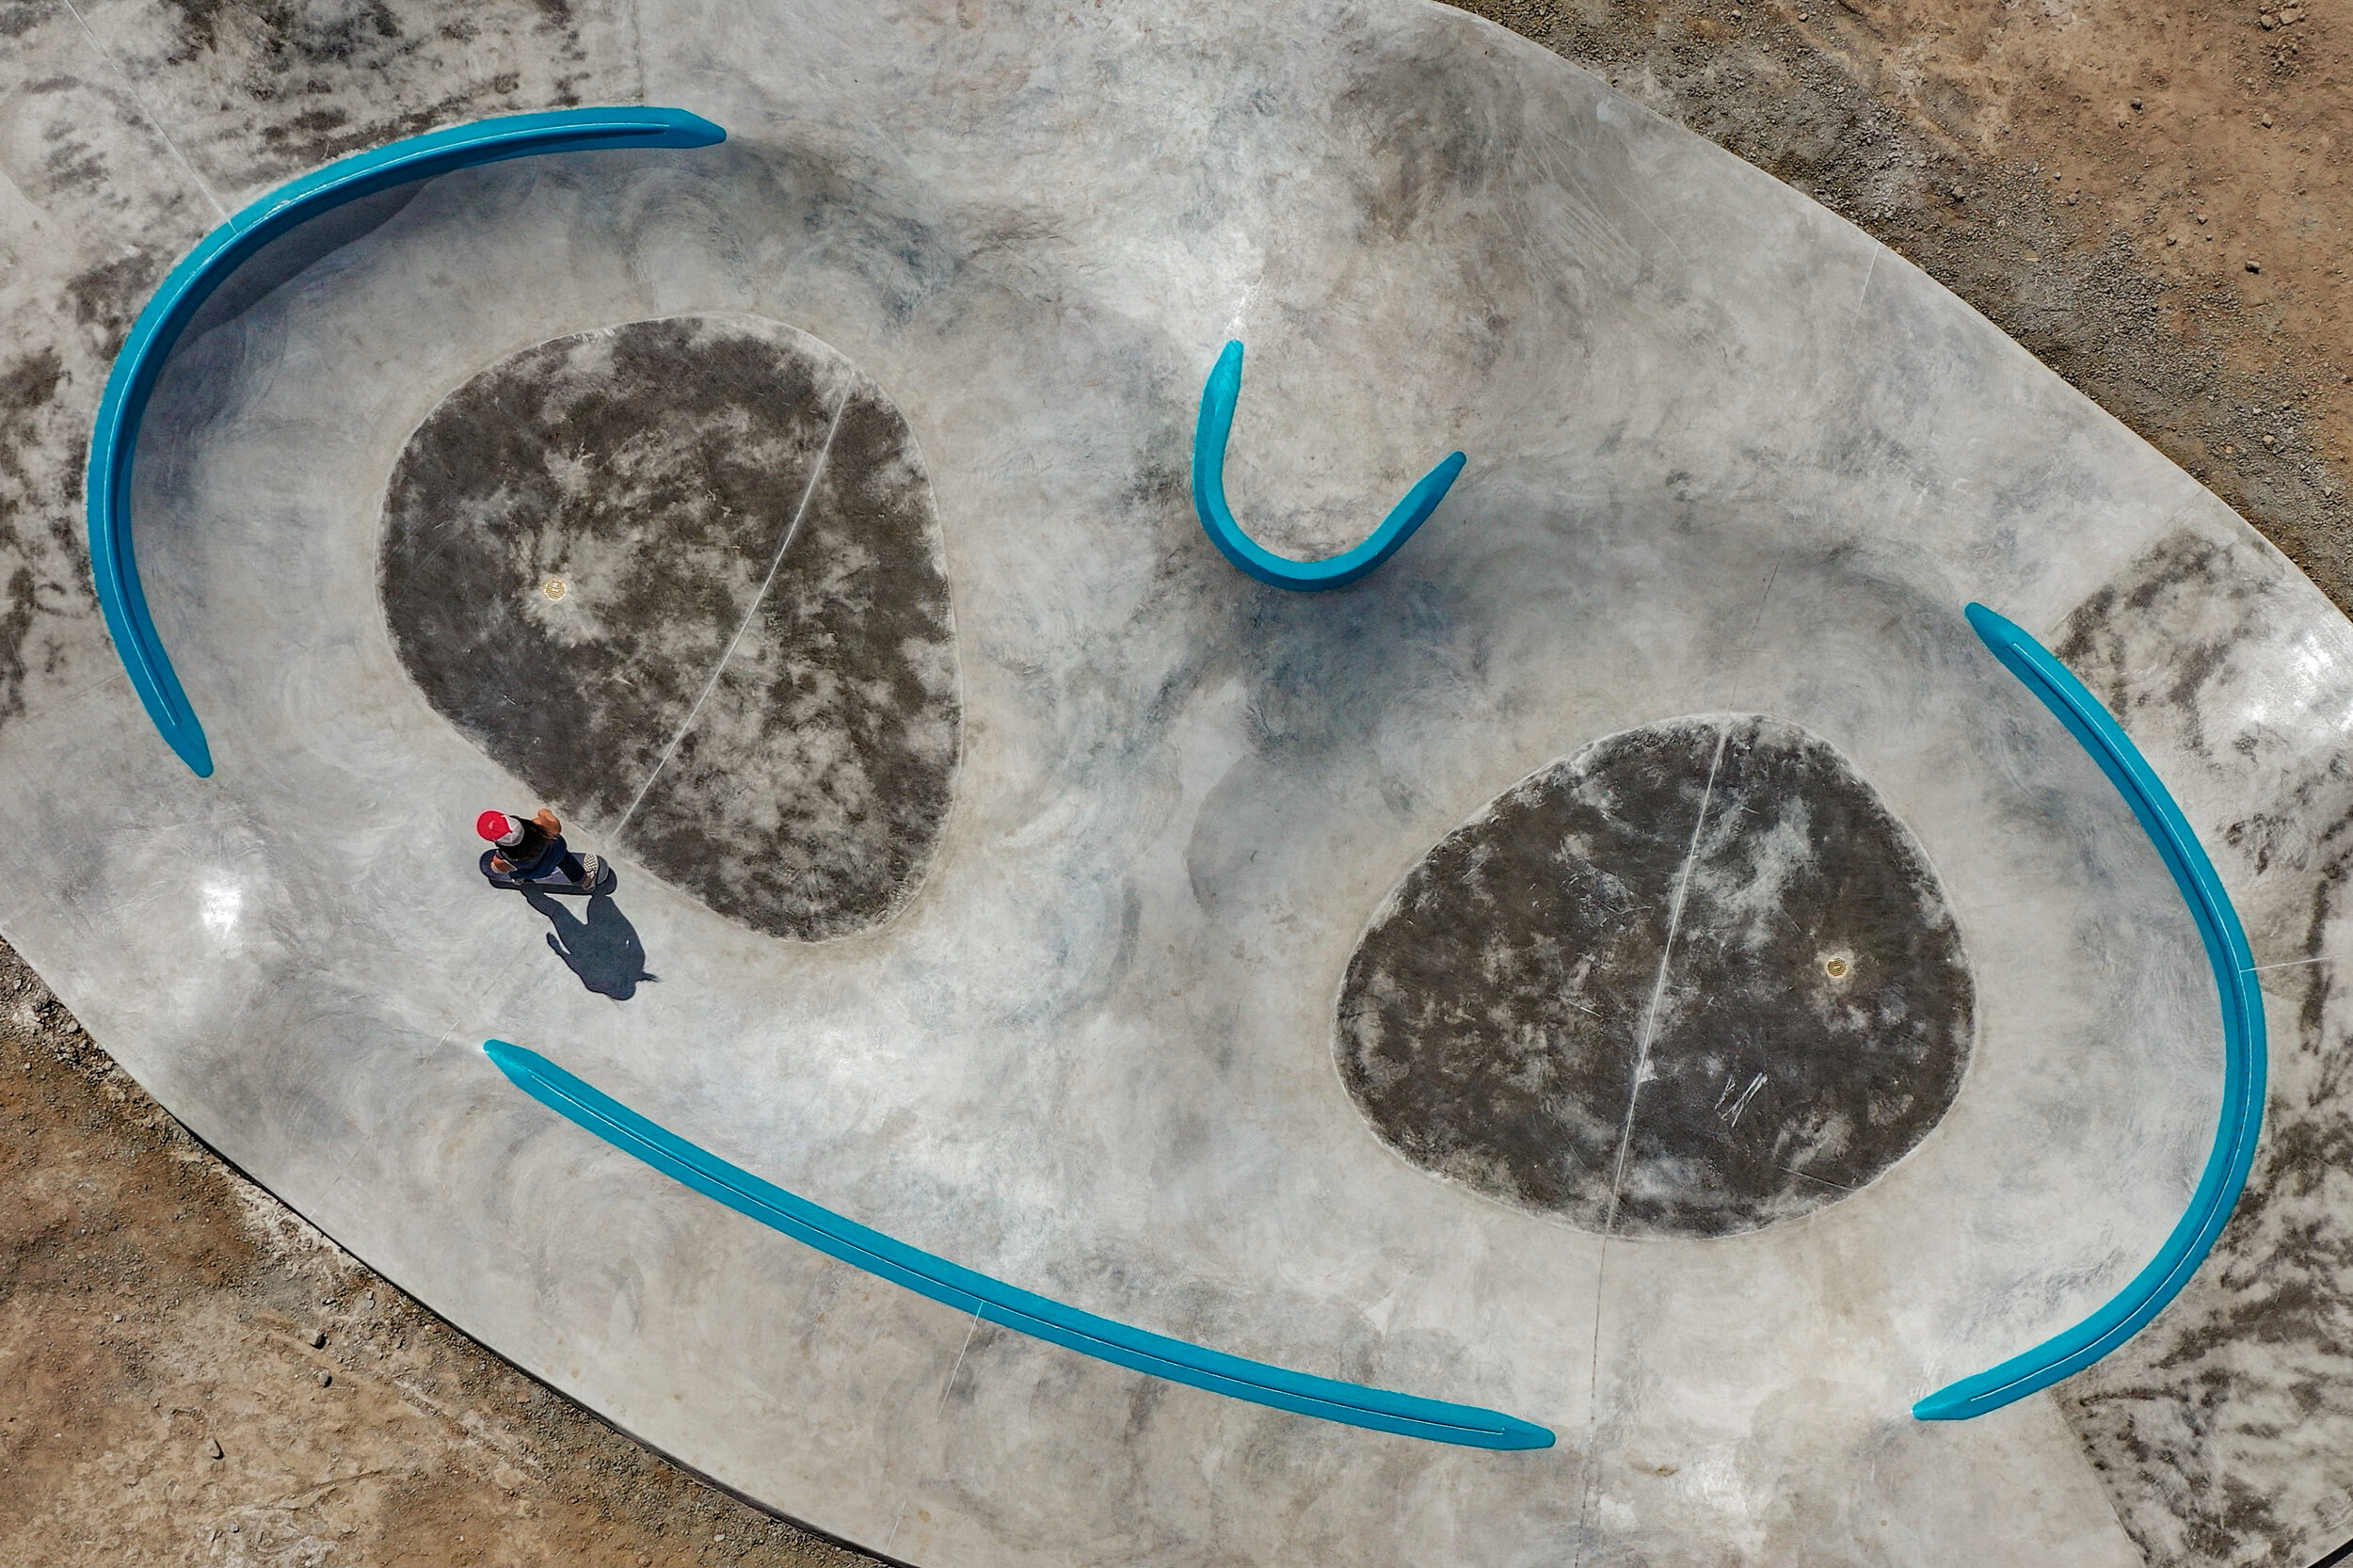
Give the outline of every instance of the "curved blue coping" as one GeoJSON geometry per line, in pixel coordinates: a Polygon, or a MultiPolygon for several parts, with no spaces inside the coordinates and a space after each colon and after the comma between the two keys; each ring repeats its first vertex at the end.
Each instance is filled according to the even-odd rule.
{"type": "Polygon", "coordinates": [[[1549,1430],[1497,1412],[1367,1387],[1271,1367],[1114,1322],[1037,1296],[890,1239],[782,1190],[677,1136],[528,1049],[493,1038],[483,1048],[499,1069],[521,1091],[597,1136],[695,1191],[815,1249],[961,1311],[1104,1361],[1233,1398],[1345,1424],[1462,1446],[1494,1449],[1543,1448],[1556,1441],[1549,1430]]]}
{"type": "Polygon", "coordinates": [[[1984,643],[2069,729],[2116,786],[2153,843],[2188,905],[2213,968],[2220,1002],[2225,1046],[2224,1089],[2216,1140],[2189,1205],[2155,1256],[2117,1295],[2079,1323],[1986,1371],[1955,1382],[1915,1403],[1912,1414],[1927,1420],[1963,1419],[1998,1408],[2091,1365],[2132,1336],[2178,1293],[2203,1260],[2237,1202],[2250,1165],[2261,1124],[2266,1074],[2265,1020],[2251,953],[2227,893],[2186,821],[2157,776],[2118,724],[2072,673],[2019,627],[1977,603],[1964,612],[1984,643]]]}
{"type": "Polygon", "coordinates": [[[87,471],[86,514],[92,575],[108,631],[138,698],[168,744],[200,778],[214,771],[207,741],[152,624],[136,567],[128,510],[138,426],[169,353],[200,308],[240,265],[266,244],[328,210],[382,190],[467,167],[548,152],[625,148],[694,148],[724,141],[723,129],[688,112],[668,108],[626,106],[559,111],[501,118],[443,129],[337,160],[246,207],[211,233],[172,269],[138,316],[113,364],[94,424],[87,471]]]}
{"type": "Polygon", "coordinates": [[[1272,553],[1249,538],[1233,518],[1223,487],[1224,459],[1241,387],[1243,344],[1229,340],[1205,383],[1193,440],[1193,488],[1196,512],[1209,539],[1233,566],[1257,581],[1294,591],[1312,591],[1346,585],[1373,571],[1390,557],[1438,506],[1466,461],[1462,452],[1451,453],[1417,482],[1369,536],[1347,552],[1326,559],[1305,563],[1272,553]]]}

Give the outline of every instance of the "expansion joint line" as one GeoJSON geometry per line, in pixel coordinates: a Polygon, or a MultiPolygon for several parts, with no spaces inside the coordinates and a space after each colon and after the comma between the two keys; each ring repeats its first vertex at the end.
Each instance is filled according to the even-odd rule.
{"type": "Polygon", "coordinates": [[[806,510],[820,483],[850,397],[846,388],[837,402],[826,435],[790,522],[776,547],[763,581],[691,708],[627,808],[608,832],[617,840],[698,718],[753,621],[757,618],[786,556],[800,529],[806,510]]]}
{"type": "Polygon", "coordinates": [[[1643,1077],[1654,1040],[1673,949],[1687,898],[1691,871],[1696,862],[1731,728],[1728,719],[1721,725],[1699,809],[1676,879],[1669,913],[1669,921],[1652,993],[1639,1032],[1625,1112],[1613,1167],[1597,1266],[1595,1305],[1589,1379],[1589,1433],[1587,1445],[1587,1474],[1581,1496],[1575,1568],[1581,1563],[1584,1531],[1598,1481],[1597,1449],[1599,1415],[1598,1372],[1609,1244],[1614,1226],[1643,1077]]]}
{"type": "Polygon", "coordinates": [[[164,126],[121,64],[102,43],[74,0],[65,0],[66,7],[92,48],[121,81],[126,95],[188,177],[206,204],[212,209],[216,223],[228,223],[232,216],[212,187],[164,126]]]}
{"type": "Polygon", "coordinates": [[[1689,880],[1698,856],[1731,727],[1728,720],[1721,727],[1702,800],[1677,878],[1661,954],[1638,1041],[1627,1105],[1612,1171],[1609,1199],[1605,1220],[1604,1237],[1612,1234],[1641,1087],[1655,1039],[1674,946],[1687,899],[1689,880]]]}

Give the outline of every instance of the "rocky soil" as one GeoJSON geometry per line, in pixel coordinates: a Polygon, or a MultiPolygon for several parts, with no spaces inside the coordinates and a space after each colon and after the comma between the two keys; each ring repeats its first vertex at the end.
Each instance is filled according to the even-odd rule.
{"type": "Polygon", "coordinates": [[[0,948],[0,1563],[224,1563],[311,1568],[342,1563],[765,1564],[837,1568],[870,1562],[697,1480],[485,1351],[362,1266],[196,1142],[92,1043],[26,966],[0,948]]]}
{"type": "MultiPolygon", "coordinates": [[[[2158,0],[1460,0],[1463,5],[1564,55],[1856,221],[1942,281],[2237,507],[2344,605],[2353,605],[2346,457],[2353,449],[2353,346],[2346,335],[2353,23],[2335,8],[2158,0]]],[[[97,1049],[24,966],[0,948],[0,1562],[851,1564],[868,1560],[773,1519],[684,1473],[472,1343],[338,1249],[198,1144],[97,1049]]]]}
{"type": "Polygon", "coordinates": [[[2353,603],[2353,550],[2346,488],[2353,444],[2353,347],[2347,248],[2353,149],[2353,19],[2338,8],[2238,0],[1456,0],[1605,75],[1612,84],[1817,199],[1921,266],[2239,510],[2344,607],[2353,603]]]}

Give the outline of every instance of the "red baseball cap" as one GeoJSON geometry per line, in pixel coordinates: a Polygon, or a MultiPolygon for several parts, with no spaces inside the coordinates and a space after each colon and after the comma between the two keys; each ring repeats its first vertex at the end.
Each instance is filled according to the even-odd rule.
{"type": "Polygon", "coordinates": [[[477,818],[476,830],[481,838],[494,842],[507,836],[511,830],[509,820],[504,813],[494,810],[486,810],[477,818]]]}

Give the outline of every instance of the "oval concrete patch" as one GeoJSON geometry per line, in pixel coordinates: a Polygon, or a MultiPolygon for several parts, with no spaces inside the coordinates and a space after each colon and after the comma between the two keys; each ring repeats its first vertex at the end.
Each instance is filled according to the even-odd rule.
{"type": "Polygon", "coordinates": [[[726,915],[779,936],[811,940],[851,935],[885,921],[910,898],[936,844],[947,812],[960,734],[952,622],[939,527],[926,474],[904,421],[882,392],[838,353],[803,332],[749,318],[688,316],[628,324],[548,341],[488,367],[443,400],[409,438],[389,487],[379,564],[380,595],[403,664],[435,708],[566,816],[576,840],[620,851],[726,915]]]}
{"type": "Polygon", "coordinates": [[[1414,1162],[1499,1199],[1616,1235],[1711,1236],[1752,1230],[1831,1203],[1879,1176],[1923,1139],[1957,1094],[1974,1034],[1974,988],[1958,932],[1933,872],[1913,839],[1834,748],[1795,726],[1760,715],[1678,718],[1609,736],[1523,780],[1432,849],[1384,904],[1350,962],[1338,1011],[1337,1060],[1352,1095],[1382,1137],[1414,1162]]]}

